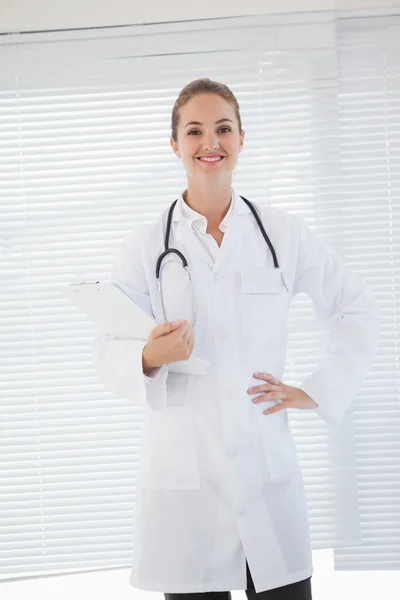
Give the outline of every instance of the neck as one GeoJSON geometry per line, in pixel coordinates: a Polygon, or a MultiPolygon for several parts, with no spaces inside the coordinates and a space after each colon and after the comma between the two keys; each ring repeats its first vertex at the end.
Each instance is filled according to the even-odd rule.
{"type": "Polygon", "coordinates": [[[220,186],[215,185],[208,187],[201,187],[188,183],[188,189],[184,192],[183,197],[188,206],[200,214],[206,217],[209,230],[217,229],[228,211],[232,199],[231,184],[224,182],[224,185],[220,186]]]}

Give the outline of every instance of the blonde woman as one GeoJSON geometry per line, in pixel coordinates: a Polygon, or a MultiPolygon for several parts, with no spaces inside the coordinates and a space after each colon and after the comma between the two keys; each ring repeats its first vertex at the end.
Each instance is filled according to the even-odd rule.
{"type": "Polygon", "coordinates": [[[153,224],[139,227],[125,238],[115,258],[110,280],[159,322],[145,343],[99,336],[93,346],[98,377],[110,391],[146,408],[135,515],[134,562],[129,583],[140,589],[163,592],[167,600],[200,600],[200,594],[216,600],[229,600],[231,590],[245,590],[249,600],[257,595],[264,600],[311,600],[312,558],[303,483],[286,409],[315,410],[326,422],[339,422],[349,405],[375,353],[380,327],[380,312],[373,296],[360,278],[296,216],[276,207],[258,206],[232,188],[232,175],[245,142],[238,102],[228,86],[205,78],[189,83],[179,94],[172,111],[171,147],[187,173],[187,188],[153,224]],[[331,342],[317,369],[296,388],[281,381],[285,359],[288,309],[292,298],[302,291],[312,298],[318,319],[328,328],[331,342]],[[168,365],[193,356],[208,361],[206,376],[171,373],[168,365]]]}

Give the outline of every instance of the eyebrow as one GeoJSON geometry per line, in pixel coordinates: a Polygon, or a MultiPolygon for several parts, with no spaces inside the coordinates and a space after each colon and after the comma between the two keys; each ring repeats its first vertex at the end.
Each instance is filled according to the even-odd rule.
{"type": "MultiPolygon", "coordinates": [[[[190,125],[203,125],[203,124],[197,121],[191,121],[186,124],[185,127],[187,127],[190,125]]],[[[225,121],[230,121],[232,124],[233,122],[231,119],[227,118],[223,118],[219,120],[214,124],[218,124],[225,121]]]]}

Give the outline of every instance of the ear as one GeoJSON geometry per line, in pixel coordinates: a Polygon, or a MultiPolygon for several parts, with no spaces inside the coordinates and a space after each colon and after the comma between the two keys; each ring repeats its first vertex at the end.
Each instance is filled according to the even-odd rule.
{"type": "Polygon", "coordinates": [[[243,148],[245,133],[245,131],[242,131],[240,135],[240,142],[239,147],[239,151],[240,153],[243,148]]]}
{"type": "Polygon", "coordinates": [[[171,135],[170,140],[170,144],[175,154],[178,158],[181,158],[181,155],[178,146],[172,137],[171,135]]]}

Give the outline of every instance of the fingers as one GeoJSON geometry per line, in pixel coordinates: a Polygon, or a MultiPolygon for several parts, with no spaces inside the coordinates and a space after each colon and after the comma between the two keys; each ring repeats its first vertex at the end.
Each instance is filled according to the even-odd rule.
{"type": "Polygon", "coordinates": [[[283,393],[279,393],[273,392],[275,393],[262,394],[252,399],[252,402],[255,404],[262,402],[275,400],[279,400],[281,401],[286,400],[286,395],[283,393]]]}
{"type": "Polygon", "coordinates": [[[185,330],[182,336],[182,342],[188,345],[189,347],[193,342],[194,344],[194,332],[190,325],[186,331],[185,330]]]}
{"type": "Polygon", "coordinates": [[[151,337],[154,339],[158,338],[162,336],[170,333],[178,329],[181,323],[181,321],[178,321],[174,322],[165,322],[157,325],[157,326],[152,329],[151,333],[151,337]]]}
{"type": "Polygon", "coordinates": [[[182,320],[181,322],[180,320],[179,333],[181,338],[184,339],[185,335],[187,337],[190,333],[192,329],[188,321],[186,320],[182,320]]]}
{"type": "Polygon", "coordinates": [[[191,356],[194,346],[194,332],[191,326],[187,324],[182,326],[183,332],[179,336],[177,340],[180,351],[184,360],[187,360],[191,356]]]}
{"type": "Polygon", "coordinates": [[[182,347],[185,354],[186,355],[190,356],[194,347],[194,333],[193,329],[187,320],[181,320],[178,328],[174,334],[175,338],[175,342],[178,346],[182,347]]]}
{"type": "Polygon", "coordinates": [[[314,409],[319,405],[300,388],[298,388],[287,385],[275,378],[269,373],[258,373],[253,374],[254,378],[269,382],[267,383],[252,387],[248,389],[248,394],[261,394],[253,398],[252,402],[256,404],[269,401],[277,401],[277,404],[263,411],[263,414],[272,414],[289,408],[308,409],[314,409]]]}
{"type": "Polygon", "coordinates": [[[288,402],[288,401],[284,402],[283,402],[263,411],[263,414],[272,414],[291,407],[288,402]]]}
{"type": "Polygon", "coordinates": [[[194,339],[194,334],[191,338],[189,347],[189,351],[190,355],[191,355],[194,349],[195,340],[194,339]]]}
{"type": "Polygon", "coordinates": [[[272,376],[272,374],[268,373],[260,373],[258,372],[253,374],[253,378],[260,379],[268,382],[274,385],[280,385],[282,382],[272,376]]]}
{"type": "Polygon", "coordinates": [[[153,328],[150,335],[152,339],[158,338],[164,335],[167,335],[175,331],[180,330],[182,336],[190,326],[187,320],[178,320],[173,322],[169,321],[159,324],[153,328]]]}
{"type": "Polygon", "coordinates": [[[257,402],[276,399],[281,399],[286,397],[287,386],[274,377],[269,373],[254,373],[253,376],[255,379],[259,379],[269,382],[264,384],[263,384],[249,388],[247,392],[249,395],[260,393],[258,394],[265,393],[257,398],[253,399],[253,402],[257,402]]]}
{"type": "Polygon", "coordinates": [[[264,385],[256,386],[252,387],[248,389],[248,394],[253,394],[257,393],[274,391],[278,392],[283,390],[280,386],[268,384],[262,384],[264,385]]]}

